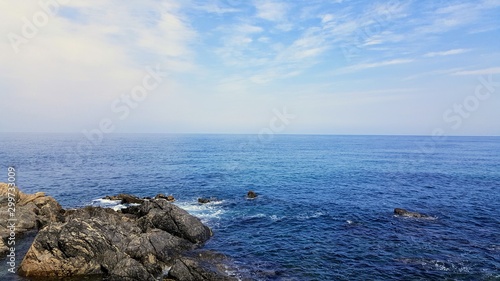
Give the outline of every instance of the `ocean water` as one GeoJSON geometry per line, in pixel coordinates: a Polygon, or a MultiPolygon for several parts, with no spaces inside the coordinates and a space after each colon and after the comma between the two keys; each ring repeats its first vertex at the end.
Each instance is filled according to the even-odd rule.
{"type": "MultiPolygon", "coordinates": [[[[444,140],[435,140],[430,137],[396,136],[347,136],[275,135],[269,141],[250,135],[107,135],[99,143],[91,144],[80,135],[4,134],[0,136],[1,181],[7,181],[7,165],[14,165],[18,171],[17,182],[23,192],[43,191],[53,196],[66,208],[96,204],[102,196],[129,192],[140,196],[153,196],[158,193],[173,194],[177,199],[176,204],[197,216],[213,229],[215,235],[204,247],[225,253],[233,259],[238,274],[256,280],[500,280],[500,137],[449,137],[444,140]],[[396,206],[430,215],[428,219],[394,217],[393,210],[396,206]],[[216,197],[217,201],[204,205],[197,204],[198,197],[216,197]],[[252,201],[244,198],[248,190],[254,190],[259,196],[252,201]]],[[[2,273],[2,279],[22,280],[2,273]]]]}

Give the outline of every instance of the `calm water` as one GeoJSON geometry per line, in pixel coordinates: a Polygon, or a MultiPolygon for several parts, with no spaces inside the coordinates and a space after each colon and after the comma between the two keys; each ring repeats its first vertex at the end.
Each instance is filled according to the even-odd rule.
{"type": "Polygon", "coordinates": [[[6,180],[7,165],[15,165],[18,170],[18,184],[24,192],[46,191],[66,207],[89,205],[99,197],[124,192],[146,197],[160,193],[172,194],[178,199],[177,204],[196,215],[213,228],[215,235],[206,246],[233,257],[241,274],[249,275],[256,280],[500,280],[500,138],[476,137],[450,137],[444,141],[433,142],[429,137],[343,136],[275,136],[271,141],[261,141],[254,135],[124,135],[106,136],[100,145],[85,145],[80,135],[0,135],[0,161],[4,175],[0,179],[6,180]],[[396,206],[431,215],[432,219],[413,219],[394,217],[392,212],[396,206]],[[216,197],[222,201],[206,205],[197,205],[197,197],[216,197]],[[260,196],[254,200],[246,200],[244,196],[248,190],[255,190],[260,196]],[[73,152],[78,146],[83,153],[73,152]]]}

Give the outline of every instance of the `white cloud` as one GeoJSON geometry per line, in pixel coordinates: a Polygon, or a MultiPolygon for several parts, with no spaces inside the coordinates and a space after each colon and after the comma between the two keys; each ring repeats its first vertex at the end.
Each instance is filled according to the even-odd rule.
{"type": "MultiPolygon", "coordinates": [[[[4,94],[9,95],[10,108],[5,108],[6,104],[0,104],[0,113],[18,115],[20,122],[28,126],[19,130],[40,130],[39,128],[56,128],[69,131],[79,131],[82,125],[93,121],[100,108],[105,115],[110,113],[110,101],[129,91],[140,82],[146,73],[145,66],[160,64],[163,71],[175,72],[180,71],[191,71],[196,68],[190,50],[190,45],[197,35],[185,21],[177,6],[165,1],[160,5],[153,1],[145,1],[140,3],[125,5],[120,1],[94,2],[73,0],[54,15],[50,15],[48,23],[40,27],[35,35],[19,46],[20,51],[17,55],[8,41],[0,41],[0,73],[9,73],[0,82],[0,88],[4,94]],[[32,121],[21,122],[24,117],[32,121]]],[[[34,14],[44,12],[35,1],[14,1],[5,6],[0,3],[0,34],[15,33],[22,37],[23,22],[19,19],[25,17],[31,20],[34,14]]]]}
{"type": "Polygon", "coordinates": [[[430,52],[425,54],[424,57],[429,57],[444,56],[455,55],[465,53],[471,50],[467,49],[452,49],[452,50],[437,52],[430,52]]]}
{"type": "Polygon", "coordinates": [[[257,10],[257,17],[267,20],[277,22],[282,21],[286,19],[286,15],[288,8],[286,4],[282,2],[275,1],[269,0],[256,0],[254,3],[257,10]]]}

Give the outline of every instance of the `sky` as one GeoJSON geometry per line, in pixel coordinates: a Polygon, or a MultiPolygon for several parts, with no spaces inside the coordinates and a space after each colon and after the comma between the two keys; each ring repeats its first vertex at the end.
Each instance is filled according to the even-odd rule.
{"type": "Polygon", "coordinates": [[[326,1],[202,0],[85,1],[81,0],[0,1],[0,132],[204,133],[357,134],[440,135],[500,135],[500,0],[452,1],[380,1],[330,0],[326,1]]]}

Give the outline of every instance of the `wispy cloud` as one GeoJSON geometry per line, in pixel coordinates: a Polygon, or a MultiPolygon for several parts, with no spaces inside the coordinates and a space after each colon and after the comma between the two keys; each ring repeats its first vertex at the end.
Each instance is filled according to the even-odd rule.
{"type": "Polygon", "coordinates": [[[425,54],[424,57],[429,57],[444,56],[455,55],[465,53],[471,50],[469,49],[452,49],[452,50],[436,52],[430,52],[425,54]]]}
{"type": "Polygon", "coordinates": [[[483,75],[496,74],[500,74],[500,67],[490,67],[492,68],[488,68],[473,70],[459,71],[452,74],[453,75],[483,75]]]}
{"type": "Polygon", "coordinates": [[[393,60],[389,60],[371,63],[363,63],[346,67],[340,70],[339,72],[342,73],[348,73],[360,71],[367,69],[375,68],[393,65],[404,64],[410,63],[415,61],[412,59],[391,59],[393,60]]]}

